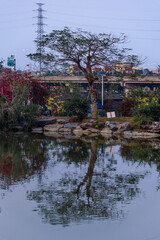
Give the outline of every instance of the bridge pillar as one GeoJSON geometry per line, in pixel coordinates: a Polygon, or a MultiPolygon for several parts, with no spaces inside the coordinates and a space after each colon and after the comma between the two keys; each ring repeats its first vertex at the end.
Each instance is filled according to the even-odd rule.
{"type": "Polygon", "coordinates": [[[126,82],[124,85],[124,92],[126,96],[127,96],[130,90],[130,88],[128,84],[126,82]]]}

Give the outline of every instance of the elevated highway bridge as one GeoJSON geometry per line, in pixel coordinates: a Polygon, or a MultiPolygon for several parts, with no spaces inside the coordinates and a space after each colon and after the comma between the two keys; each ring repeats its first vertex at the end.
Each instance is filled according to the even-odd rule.
{"type": "MultiPolygon", "coordinates": [[[[111,76],[104,76],[104,84],[108,84],[110,83],[114,84],[118,84],[123,88],[128,89],[131,87],[135,86],[148,87],[151,89],[153,89],[159,87],[160,89],[160,77],[158,76],[144,76],[132,77],[126,76],[122,78],[123,77],[111,76]]],[[[85,77],[83,76],[40,76],[39,75],[38,80],[41,84],[46,84],[51,86],[56,84],[65,83],[74,83],[83,84],[87,85],[87,81],[85,77]]],[[[101,78],[96,78],[98,79],[94,82],[101,85],[101,78]]]]}

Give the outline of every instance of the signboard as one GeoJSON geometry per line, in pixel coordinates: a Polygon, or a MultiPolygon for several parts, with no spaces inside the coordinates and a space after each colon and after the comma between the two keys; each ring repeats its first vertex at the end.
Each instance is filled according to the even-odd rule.
{"type": "Polygon", "coordinates": [[[15,56],[14,55],[10,55],[12,56],[8,57],[7,62],[7,66],[14,67],[15,65],[15,56]]]}

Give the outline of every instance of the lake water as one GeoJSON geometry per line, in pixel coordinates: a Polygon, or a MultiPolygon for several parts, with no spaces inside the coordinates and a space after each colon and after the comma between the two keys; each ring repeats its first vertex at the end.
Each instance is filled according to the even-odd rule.
{"type": "Polygon", "coordinates": [[[0,134],[0,240],[9,240],[13,239],[18,240],[48,240],[52,239],[59,240],[107,240],[160,240],[160,140],[141,140],[111,139],[86,139],[54,138],[41,135],[8,134],[4,135],[0,134]]]}

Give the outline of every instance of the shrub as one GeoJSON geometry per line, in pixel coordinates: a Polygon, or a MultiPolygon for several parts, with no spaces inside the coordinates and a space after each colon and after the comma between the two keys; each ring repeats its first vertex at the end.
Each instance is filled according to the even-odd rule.
{"type": "Polygon", "coordinates": [[[77,116],[79,120],[81,120],[87,116],[88,111],[89,107],[87,99],[82,97],[82,96],[78,95],[80,96],[74,96],[71,98],[65,99],[64,106],[65,110],[68,112],[69,116],[77,116]]]}
{"type": "Polygon", "coordinates": [[[54,86],[51,91],[50,96],[46,105],[45,105],[47,109],[51,110],[53,114],[56,114],[60,116],[65,116],[67,115],[72,116],[76,116],[80,119],[82,119],[87,115],[89,107],[87,98],[84,93],[82,87],[69,83],[71,84],[62,85],[58,86],[54,86]]]}
{"type": "Polygon", "coordinates": [[[8,104],[4,109],[0,109],[0,128],[5,128],[3,127],[9,128],[9,129],[18,124],[22,125],[26,125],[29,126],[36,118],[38,114],[38,105],[32,105],[34,104],[24,106],[22,105],[17,107],[14,105],[8,104]]]}
{"type": "Polygon", "coordinates": [[[27,105],[23,107],[22,111],[20,113],[21,122],[26,123],[30,125],[33,121],[35,121],[36,118],[38,114],[39,106],[34,104],[30,104],[32,105],[27,105]]]}
{"type": "Polygon", "coordinates": [[[4,69],[3,70],[0,74],[0,128],[11,128],[13,125],[18,124],[30,124],[33,119],[37,116],[38,112],[38,106],[36,105],[25,105],[29,102],[30,102],[34,104],[44,104],[46,100],[46,97],[48,94],[46,87],[40,85],[37,80],[32,80],[30,75],[25,73],[20,74],[16,72],[4,69]]]}
{"type": "Polygon", "coordinates": [[[160,104],[155,102],[152,102],[147,105],[143,105],[143,104],[138,107],[135,108],[134,119],[133,119],[135,123],[140,124],[143,122],[146,122],[159,121],[160,117],[160,104]]]}
{"type": "Polygon", "coordinates": [[[124,116],[128,117],[133,116],[133,110],[136,104],[137,105],[136,101],[134,100],[136,99],[131,98],[127,98],[123,100],[121,104],[121,108],[122,116],[124,116]]]}

